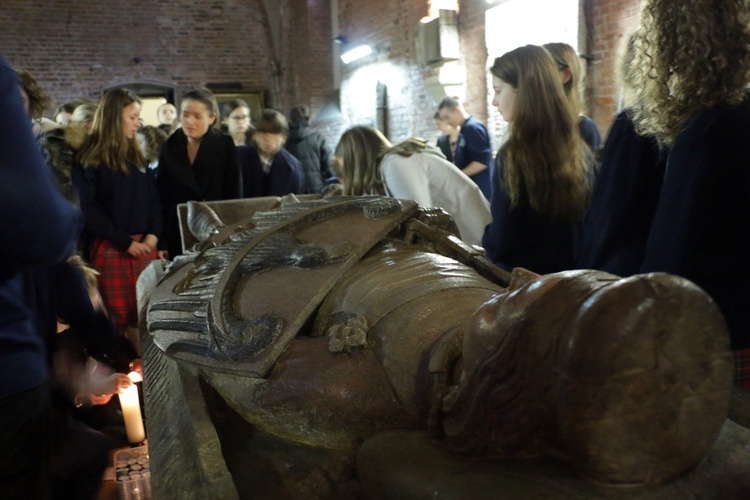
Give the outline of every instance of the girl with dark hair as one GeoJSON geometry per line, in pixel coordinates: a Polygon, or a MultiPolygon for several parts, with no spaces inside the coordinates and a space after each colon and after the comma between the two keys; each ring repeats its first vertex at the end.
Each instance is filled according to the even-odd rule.
{"type": "Polygon", "coordinates": [[[252,136],[254,129],[251,123],[251,118],[248,104],[243,99],[232,99],[223,104],[221,116],[222,120],[222,125],[226,127],[226,131],[232,138],[236,146],[246,145],[251,144],[252,136]]]}
{"type": "Polygon", "coordinates": [[[218,106],[212,93],[206,89],[196,89],[185,94],[182,98],[180,109],[182,127],[174,132],[164,144],[159,155],[159,174],[157,178],[157,187],[164,211],[165,239],[160,247],[167,250],[169,258],[173,258],[182,253],[182,248],[177,211],[177,205],[191,200],[210,201],[239,198],[241,194],[240,172],[235,145],[231,137],[214,128],[218,115],[218,106]]]}
{"type": "Polygon", "coordinates": [[[109,314],[114,324],[122,329],[137,323],[137,311],[135,285],[137,278],[150,261],[157,257],[156,248],[162,230],[161,209],[152,179],[142,169],[146,164],[135,138],[138,129],[141,106],[139,98],[130,90],[120,88],[111,90],[103,97],[94,117],[91,132],[79,151],[74,169],[74,176],[80,195],[81,208],[84,214],[86,234],[93,240],[90,251],[91,264],[101,273],[100,290],[109,314]]]}
{"type": "Polygon", "coordinates": [[[305,184],[305,178],[302,166],[297,158],[283,148],[289,132],[289,127],[286,117],[280,112],[270,109],[265,109],[257,121],[252,143],[246,146],[238,146],[237,151],[242,176],[243,196],[247,198],[251,197],[272,196],[284,196],[291,193],[300,194],[304,192],[305,184]]]}
{"type": "Polygon", "coordinates": [[[495,94],[493,103],[510,126],[509,138],[497,153],[491,204],[492,222],[485,230],[482,242],[491,260],[504,268],[523,267],[542,274],[573,268],[583,217],[588,204],[592,180],[593,156],[579,134],[576,120],[560,82],[558,68],[550,54],[542,47],[528,45],[514,50],[496,59],[491,69],[495,94]]]}

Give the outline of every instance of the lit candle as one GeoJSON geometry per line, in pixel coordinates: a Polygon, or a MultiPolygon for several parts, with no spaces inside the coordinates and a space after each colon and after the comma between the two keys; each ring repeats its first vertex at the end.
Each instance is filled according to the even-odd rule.
{"type": "Polygon", "coordinates": [[[119,397],[125,425],[128,441],[133,444],[140,443],[145,440],[145,432],[141,413],[138,393],[138,389],[135,383],[141,381],[140,375],[136,372],[131,372],[127,375],[133,383],[130,387],[120,390],[119,397]]]}

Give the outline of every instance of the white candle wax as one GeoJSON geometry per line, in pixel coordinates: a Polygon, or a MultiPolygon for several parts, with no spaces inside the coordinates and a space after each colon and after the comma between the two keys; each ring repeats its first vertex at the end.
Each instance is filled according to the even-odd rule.
{"type": "Polygon", "coordinates": [[[137,386],[134,384],[126,389],[121,389],[119,396],[122,411],[127,435],[129,442],[134,444],[144,441],[145,437],[145,433],[141,413],[137,386]]]}

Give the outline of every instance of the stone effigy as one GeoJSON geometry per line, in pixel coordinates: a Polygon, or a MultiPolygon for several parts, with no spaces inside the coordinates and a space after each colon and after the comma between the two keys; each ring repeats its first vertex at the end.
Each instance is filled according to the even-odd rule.
{"type": "Polygon", "coordinates": [[[151,294],[146,320],[152,340],[168,357],[197,368],[203,380],[251,425],[280,439],[344,452],[385,430],[426,428],[442,447],[458,457],[517,458],[543,455],[561,457],[582,475],[601,483],[634,485],[660,483],[683,475],[699,464],[716,440],[726,417],[731,389],[732,363],[724,321],[709,296],[686,280],[661,273],[623,279],[596,271],[574,271],[542,276],[518,269],[511,276],[488,263],[478,251],[452,235],[452,221],[439,211],[422,211],[412,202],[386,198],[339,197],[290,205],[227,224],[205,207],[192,204],[190,227],[198,246],[171,266],[151,294]]]}

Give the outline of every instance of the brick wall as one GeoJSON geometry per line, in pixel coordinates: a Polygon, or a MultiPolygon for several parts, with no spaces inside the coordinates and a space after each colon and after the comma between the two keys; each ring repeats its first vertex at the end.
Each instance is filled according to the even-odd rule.
{"type": "Polygon", "coordinates": [[[460,11],[460,39],[462,56],[466,70],[466,89],[465,104],[468,111],[480,120],[486,123],[488,118],[487,62],[488,58],[488,53],[485,42],[485,12],[490,5],[486,1],[464,0],[459,3],[460,11]]]}
{"type": "Polygon", "coordinates": [[[377,126],[378,122],[376,88],[379,83],[385,86],[387,97],[387,112],[386,123],[387,135],[394,141],[435,129],[432,120],[436,104],[425,84],[425,79],[433,70],[418,63],[417,42],[420,19],[428,14],[428,5],[426,1],[383,0],[378,2],[363,2],[359,0],[339,0],[340,33],[349,39],[349,46],[367,42],[375,48],[376,53],[364,60],[342,66],[341,101],[342,113],[347,126],[360,124],[377,126]]]}
{"type": "MultiPolygon", "coordinates": [[[[432,119],[439,97],[430,82],[437,80],[437,69],[420,63],[417,42],[420,19],[428,13],[428,0],[339,0],[339,32],[332,33],[330,0],[279,0],[281,36],[276,79],[271,78],[274,49],[262,0],[134,0],[129,3],[61,0],[3,0],[0,9],[0,47],[12,64],[29,69],[58,102],[81,96],[95,96],[108,86],[137,81],[175,85],[178,95],[189,88],[211,82],[240,82],[247,90],[266,90],[269,105],[285,110],[297,103],[309,104],[315,114],[324,106],[340,106],[341,114],[320,126],[334,143],[343,128],[356,124],[378,125],[377,82],[386,87],[388,111],[384,122],[392,141],[416,134],[431,138],[437,134],[432,119]],[[378,52],[366,60],[341,67],[340,99],[331,100],[334,90],[333,36],[346,35],[352,44],[370,42],[378,52]]],[[[594,58],[589,67],[589,112],[604,133],[617,107],[619,92],[615,71],[618,47],[635,20],[639,0],[585,0],[589,50],[594,58]]],[[[482,120],[494,118],[487,87],[487,53],[484,43],[484,13],[490,5],[484,0],[460,0],[459,23],[467,109],[482,120]]]]}
{"type": "Polygon", "coordinates": [[[98,96],[102,88],[135,81],[175,85],[178,95],[190,88],[212,82],[240,82],[248,91],[269,88],[268,56],[270,52],[265,18],[258,1],[182,0],[133,0],[129,2],[109,2],[58,0],[3,0],[0,9],[0,48],[12,64],[29,70],[59,103],[71,98],[98,96]],[[137,64],[132,60],[137,57],[142,61],[137,64]]]}
{"type": "MultiPolygon", "coordinates": [[[[344,68],[342,75],[342,108],[346,122],[376,124],[376,116],[373,108],[374,86],[379,79],[388,86],[389,110],[388,129],[390,137],[395,140],[411,135],[434,136],[436,132],[431,117],[437,104],[435,96],[426,87],[426,80],[435,77],[436,69],[419,64],[415,43],[419,20],[426,12],[427,0],[364,2],[356,0],[340,0],[340,12],[341,32],[349,37],[350,41],[368,40],[380,45],[381,51],[376,58],[344,68]]],[[[602,133],[606,132],[617,108],[620,88],[615,70],[622,41],[636,21],[639,0],[587,0],[583,3],[588,36],[588,52],[594,57],[589,66],[588,112],[596,122],[602,133]]],[[[488,89],[484,18],[486,10],[492,5],[483,0],[461,0],[459,20],[461,48],[461,64],[465,71],[465,93],[467,110],[484,121],[490,120],[495,135],[499,135],[488,89]]]]}
{"type": "Polygon", "coordinates": [[[588,47],[593,59],[589,65],[589,112],[601,131],[606,132],[618,107],[621,89],[617,67],[625,40],[637,23],[640,0],[588,0],[586,4],[588,32],[588,47]]]}
{"type": "Polygon", "coordinates": [[[281,94],[279,98],[279,108],[287,111],[292,105],[305,104],[314,109],[320,108],[332,91],[333,75],[331,20],[330,3],[326,0],[283,0],[282,5],[282,20],[281,83],[281,94]]]}

